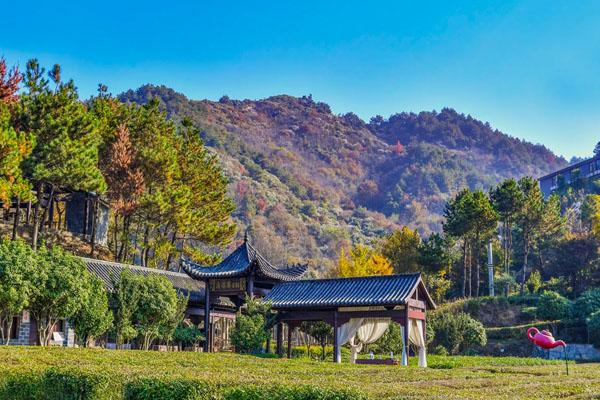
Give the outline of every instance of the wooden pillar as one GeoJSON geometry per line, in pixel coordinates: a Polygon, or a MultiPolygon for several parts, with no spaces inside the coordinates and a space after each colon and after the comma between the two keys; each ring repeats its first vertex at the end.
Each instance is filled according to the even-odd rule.
{"type": "Polygon", "coordinates": [[[253,294],[254,288],[254,276],[252,272],[247,278],[247,283],[246,287],[247,295],[250,299],[253,299],[254,298],[253,294]]]}
{"type": "Polygon", "coordinates": [[[210,287],[209,280],[205,280],[205,295],[204,302],[205,300],[204,319],[204,329],[205,337],[204,348],[204,352],[210,352],[210,341],[211,337],[210,320],[210,287]]]}
{"type": "Polygon", "coordinates": [[[290,359],[291,359],[292,353],[292,334],[293,328],[291,324],[289,322],[287,325],[288,330],[287,335],[287,358],[290,359]]]}
{"type": "Polygon", "coordinates": [[[276,351],[279,356],[281,356],[283,352],[283,323],[279,322],[276,326],[276,351]]]}
{"type": "Polygon", "coordinates": [[[406,357],[406,362],[408,367],[409,353],[409,307],[408,302],[405,306],[405,318],[404,335],[403,339],[406,357]]]}
{"type": "Polygon", "coordinates": [[[338,335],[338,315],[337,311],[334,311],[333,324],[333,339],[334,343],[333,344],[333,362],[336,363],[340,362],[340,360],[338,360],[339,344],[338,335]]]}

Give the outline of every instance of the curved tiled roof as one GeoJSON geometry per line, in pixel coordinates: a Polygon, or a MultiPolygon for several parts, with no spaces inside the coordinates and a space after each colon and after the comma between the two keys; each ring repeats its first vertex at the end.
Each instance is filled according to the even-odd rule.
{"type": "Polygon", "coordinates": [[[276,268],[272,265],[245,239],[243,243],[220,263],[214,266],[204,266],[189,260],[182,259],[181,264],[184,271],[193,278],[200,279],[221,278],[234,277],[244,275],[255,264],[257,273],[267,278],[279,281],[290,281],[298,279],[304,275],[307,270],[307,265],[297,265],[282,269],[276,268]]]}
{"type": "MultiPolygon", "coordinates": [[[[302,280],[277,284],[263,300],[271,303],[274,309],[323,308],[329,308],[355,306],[388,306],[404,304],[421,282],[420,273],[394,275],[310,280],[302,280]]],[[[424,288],[427,303],[434,309],[435,305],[424,288]]]]}
{"type": "MultiPolygon", "coordinates": [[[[107,291],[114,291],[114,281],[119,279],[121,272],[126,269],[130,271],[134,274],[138,274],[146,276],[152,274],[156,274],[164,276],[170,281],[178,292],[185,296],[189,296],[191,301],[202,304],[204,303],[204,283],[190,278],[187,274],[150,268],[114,262],[87,258],[82,258],[88,269],[88,271],[102,280],[107,291]]],[[[225,297],[219,297],[211,301],[212,304],[221,306],[234,308],[235,304],[225,297]]]]}

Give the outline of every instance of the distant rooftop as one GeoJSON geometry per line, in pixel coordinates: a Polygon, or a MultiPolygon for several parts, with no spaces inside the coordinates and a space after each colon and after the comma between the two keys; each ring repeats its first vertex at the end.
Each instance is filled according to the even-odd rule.
{"type": "MultiPolygon", "coordinates": [[[[171,282],[180,295],[189,296],[191,301],[198,303],[204,303],[204,283],[200,281],[190,278],[187,274],[150,268],[114,262],[100,260],[87,258],[82,258],[90,272],[101,279],[108,291],[114,291],[114,282],[118,280],[123,270],[128,270],[135,274],[146,276],[153,274],[165,276],[171,282]]],[[[215,300],[215,304],[225,307],[235,307],[235,304],[225,297],[220,297],[215,300]]]]}

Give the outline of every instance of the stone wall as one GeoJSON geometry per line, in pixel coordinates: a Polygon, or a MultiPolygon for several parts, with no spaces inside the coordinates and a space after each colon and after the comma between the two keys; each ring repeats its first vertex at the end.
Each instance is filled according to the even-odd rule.
{"type": "MultiPolygon", "coordinates": [[[[569,360],[586,361],[600,361],[600,350],[596,349],[590,344],[568,344],[566,348],[567,352],[567,357],[569,360]]],[[[536,346],[534,348],[533,355],[538,357],[550,359],[564,359],[564,351],[562,347],[558,347],[550,350],[543,350],[536,346]]]]}

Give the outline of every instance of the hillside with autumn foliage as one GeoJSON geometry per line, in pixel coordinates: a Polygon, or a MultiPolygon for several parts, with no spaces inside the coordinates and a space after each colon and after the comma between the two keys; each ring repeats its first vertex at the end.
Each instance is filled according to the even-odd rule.
{"type": "Polygon", "coordinates": [[[351,242],[367,242],[396,227],[408,225],[424,233],[440,230],[444,202],[462,187],[487,188],[506,178],[527,175],[538,176],[568,164],[542,145],[535,145],[509,136],[471,117],[446,108],[440,112],[402,113],[386,118],[376,116],[367,123],[352,113],[334,115],[327,104],[314,101],[310,96],[296,97],[281,95],[259,100],[232,100],[225,96],[218,101],[194,100],[163,86],[147,85],[120,95],[122,101],[144,104],[156,96],[171,119],[180,120],[187,117],[201,130],[204,141],[220,158],[230,182],[230,191],[237,204],[235,215],[241,233],[251,224],[253,238],[276,262],[310,260],[323,272],[328,271],[342,248],[351,242]]]}

